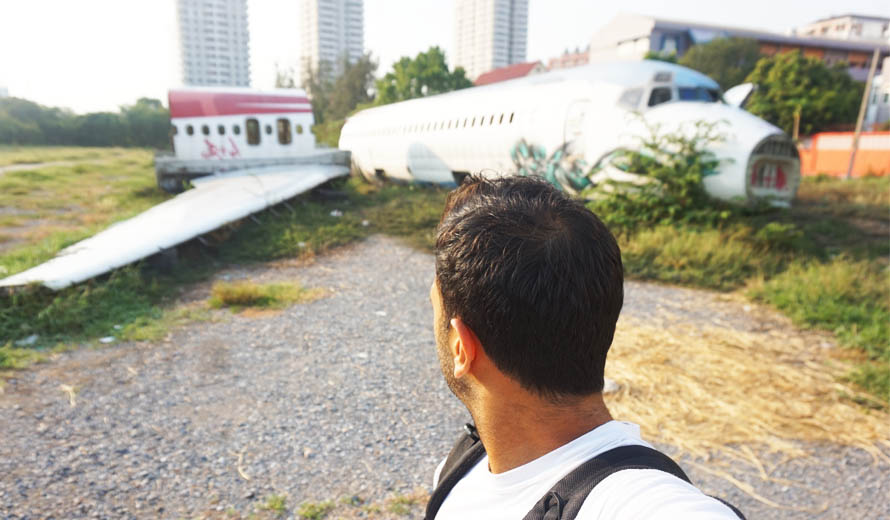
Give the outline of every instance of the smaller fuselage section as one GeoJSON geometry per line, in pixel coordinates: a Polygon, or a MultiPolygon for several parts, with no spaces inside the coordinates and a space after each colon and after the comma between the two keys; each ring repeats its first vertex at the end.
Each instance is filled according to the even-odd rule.
{"type": "Polygon", "coordinates": [[[169,91],[171,118],[171,138],[176,159],[214,162],[238,159],[283,158],[310,154],[315,148],[314,137],[310,130],[313,120],[310,104],[304,93],[298,90],[257,91],[249,89],[194,88],[169,91]]]}

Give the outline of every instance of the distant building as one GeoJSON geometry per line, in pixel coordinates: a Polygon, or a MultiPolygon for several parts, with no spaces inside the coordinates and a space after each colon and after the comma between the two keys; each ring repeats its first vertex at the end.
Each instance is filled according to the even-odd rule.
{"type": "Polygon", "coordinates": [[[478,76],[474,82],[474,86],[479,86],[519,78],[538,73],[546,72],[547,70],[540,61],[515,64],[492,70],[478,76]]]}
{"type": "Polygon", "coordinates": [[[300,64],[300,83],[304,85],[311,71],[324,73],[334,77],[340,74],[344,58],[353,63],[360,59],[364,51],[363,26],[363,0],[301,0],[301,34],[302,54],[300,64]]]}
{"type": "Polygon", "coordinates": [[[589,47],[583,50],[576,49],[573,53],[567,50],[560,56],[552,58],[548,61],[547,69],[551,70],[576,67],[587,64],[589,63],[590,55],[590,50],[589,47]]]}
{"type": "Polygon", "coordinates": [[[471,80],[488,71],[514,64],[525,62],[526,58],[528,14],[528,0],[455,0],[455,38],[453,67],[462,66],[471,80]]]}
{"type": "Polygon", "coordinates": [[[884,41],[890,40],[890,18],[867,16],[852,14],[821,19],[793,30],[792,33],[798,36],[847,40],[884,41]]]}
{"type": "Polygon", "coordinates": [[[209,86],[250,86],[249,38],[247,6],[247,0],[178,0],[177,15],[179,28],[182,81],[186,85],[209,86]]]}
{"type": "Polygon", "coordinates": [[[642,15],[623,14],[616,17],[593,36],[590,49],[590,62],[623,59],[642,59],[647,52],[675,53],[680,57],[693,45],[705,43],[719,37],[736,37],[753,39],[759,42],[762,54],[769,55],[798,49],[805,55],[816,57],[829,64],[844,62],[849,63],[849,73],[854,79],[862,81],[866,80],[874,47],[880,48],[880,59],[890,55],[890,43],[793,36],[757,30],[679,21],[666,20],[642,15]]]}
{"type": "Polygon", "coordinates": [[[863,128],[870,129],[876,128],[890,120],[890,58],[885,58],[882,66],[883,72],[881,75],[876,75],[871,86],[865,115],[863,123],[863,128]]]}
{"type": "Polygon", "coordinates": [[[0,86],[0,98],[10,97],[9,96],[8,88],[6,87],[0,86]]]}

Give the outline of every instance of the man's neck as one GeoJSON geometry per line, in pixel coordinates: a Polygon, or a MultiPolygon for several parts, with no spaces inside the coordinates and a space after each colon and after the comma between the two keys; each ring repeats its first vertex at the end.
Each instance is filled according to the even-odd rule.
{"type": "Polygon", "coordinates": [[[602,399],[602,395],[598,393],[573,400],[565,404],[555,404],[539,397],[527,394],[514,400],[481,396],[475,401],[472,412],[481,439],[489,458],[489,468],[492,473],[501,473],[516,468],[540,457],[572,441],[612,419],[602,399]]]}

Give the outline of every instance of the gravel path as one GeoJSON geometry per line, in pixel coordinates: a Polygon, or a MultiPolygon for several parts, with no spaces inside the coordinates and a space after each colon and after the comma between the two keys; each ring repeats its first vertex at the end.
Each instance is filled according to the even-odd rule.
{"type": "MultiPolygon", "coordinates": [[[[285,494],[291,506],[302,501],[354,496],[375,500],[429,486],[433,469],[447,450],[467,414],[443,383],[435,357],[428,292],[433,273],[432,258],[383,237],[375,237],[304,265],[284,263],[233,270],[222,275],[260,280],[300,279],[305,285],[330,289],[326,297],[265,316],[228,315],[217,323],[197,323],[175,330],[165,341],[154,344],[121,344],[100,350],[82,349],[15,375],[0,396],[0,518],[173,518],[255,512],[269,494],[285,494]],[[60,385],[74,388],[74,405],[60,385]]],[[[820,514],[774,508],[752,498],[726,480],[690,467],[689,475],[707,491],[719,494],[740,506],[750,518],[890,518],[890,466],[877,464],[862,450],[834,445],[806,446],[817,458],[797,459],[777,465],[772,483],[760,480],[756,469],[734,465],[733,478],[749,483],[764,499],[812,510],[827,509],[820,514]]],[[[628,282],[625,313],[642,318],[666,311],[699,322],[747,331],[785,322],[720,296],[699,291],[628,282]]],[[[188,296],[198,299],[206,288],[188,296]]]]}

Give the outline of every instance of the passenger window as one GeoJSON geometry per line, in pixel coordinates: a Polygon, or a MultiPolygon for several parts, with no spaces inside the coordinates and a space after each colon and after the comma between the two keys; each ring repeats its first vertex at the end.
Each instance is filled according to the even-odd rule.
{"type": "Polygon", "coordinates": [[[224,125],[218,125],[218,126],[217,130],[219,135],[224,135],[225,133],[225,129],[224,125]]]}
{"type": "Polygon", "coordinates": [[[465,128],[467,127],[468,119],[469,118],[465,118],[463,122],[463,127],[465,128]]]}
{"type": "Polygon", "coordinates": [[[489,120],[489,124],[490,126],[493,125],[494,117],[494,115],[491,115],[489,120]]]}
{"type": "Polygon", "coordinates": [[[471,121],[470,127],[471,125],[471,127],[475,126],[475,123],[476,119],[474,116],[471,121]]]}
{"type": "Polygon", "coordinates": [[[202,125],[202,134],[206,136],[207,136],[210,134],[210,130],[208,125],[202,125]]]}
{"type": "Polygon", "coordinates": [[[178,127],[175,125],[171,125],[171,131],[172,135],[177,135],[178,133],[178,127]]]}
{"type": "Polygon", "coordinates": [[[277,126],[278,138],[279,144],[286,145],[292,143],[292,137],[289,120],[285,118],[279,118],[277,121],[277,126]]]}
{"type": "Polygon", "coordinates": [[[671,88],[667,87],[659,87],[652,89],[648,102],[648,106],[655,106],[670,101],[672,96],[671,92],[671,88]]]}
{"type": "Polygon", "coordinates": [[[249,145],[259,145],[261,140],[259,124],[256,118],[251,118],[246,120],[246,127],[247,141],[249,145]]]}
{"type": "Polygon", "coordinates": [[[504,114],[501,114],[499,120],[499,124],[503,124],[504,116],[504,114]]]}
{"type": "Polygon", "coordinates": [[[191,136],[194,135],[194,129],[193,125],[187,125],[186,130],[187,135],[191,136]]]}
{"type": "Polygon", "coordinates": [[[514,117],[514,113],[512,113],[510,114],[509,123],[512,124],[514,117]]]}
{"type": "Polygon", "coordinates": [[[303,127],[301,124],[297,124],[295,130],[296,128],[296,133],[299,135],[303,134],[303,127]]]}
{"type": "Polygon", "coordinates": [[[236,135],[240,135],[241,131],[240,126],[238,125],[233,125],[232,130],[232,132],[236,135]]]}

